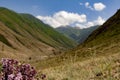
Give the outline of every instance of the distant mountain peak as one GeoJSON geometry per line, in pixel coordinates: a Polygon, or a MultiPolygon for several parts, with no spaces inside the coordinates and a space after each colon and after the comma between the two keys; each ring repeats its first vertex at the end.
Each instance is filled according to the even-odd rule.
{"type": "Polygon", "coordinates": [[[90,33],[98,28],[98,26],[94,26],[89,28],[80,29],[79,27],[72,27],[69,26],[65,27],[59,27],[55,29],[60,32],[61,33],[62,33],[66,36],[74,40],[79,43],[81,43],[87,38],[90,33]]]}
{"type": "Polygon", "coordinates": [[[73,27],[76,29],[82,29],[79,27],[73,27]]]}

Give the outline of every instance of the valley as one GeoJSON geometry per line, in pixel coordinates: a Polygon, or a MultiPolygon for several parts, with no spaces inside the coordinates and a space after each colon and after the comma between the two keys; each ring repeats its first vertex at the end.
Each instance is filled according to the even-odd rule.
{"type": "MultiPolygon", "coordinates": [[[[43,73],[47,76],[45,80],[119,80],[120,78],[120,57],[119,59],[120,53],[120,9],[118,9],[116,13],[111,17],[102,25],[90,26],[92,27],[82,29],[75,27],[70,27],[70,26],[54,28],[40,20],[34,16],[30,14],[24,13],[18,13],[10,9],[4,8],[5,7],[0,7],[0,59],[5,58],[10,58],[19,60],[22,63],[28,63],[35,67],[36,68],[38,72],[38,77],[42,73],[43,73]]],[[[1,63],[0,66],[1,68],[1,63]]]]}
{"type": "Polygon", "coordinates": [[[120,20],[120,11],[118,10],[111,18],[107,20],[104,24],[94,31],[93,32],[81,45],[79,45],[73,49],[72,49],[57,57],[53,58],[40,62],[36,62],[36,63],[32,65],[35,65],[37,69],[38,68],[41,66],[41,71],[47,74],[48,75],[47,79],[49,80],[53,79],[51,80],[119,80],[120,78],[120,58],[119,60],[120,52],[120,44],[119,40],[120,20]],[[47,66],[47,67],[45,66],[46,64],[47,66]]]}
{"type": "Polygon", "coordinates": [[[9,56],[15,58],[18,56],[19,58],[20,56],[26,58],[33,57],[31,58],[36,58],[36,54],[39,59],[42,56],[47,56],[45,57],[52,56],[53,56],[61,51],[63,51],[65,50],[73,47],[76,46],[76,42],[73,41],[69,39],[63,35],[62,35],[58,32],[48,25],[44,24],[44,23],[33,16],[29,14],[20,14],[8,9],[1,7],[0,10],[0,35],[1,47],[4,46],[4,51],[1,51],[2,55],[0,57],[8,57],[7,54],[13,54],[9,56]]]}

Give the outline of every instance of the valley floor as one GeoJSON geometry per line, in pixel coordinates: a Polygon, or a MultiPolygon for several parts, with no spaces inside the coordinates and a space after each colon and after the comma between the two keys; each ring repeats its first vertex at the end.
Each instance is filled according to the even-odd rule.
{"type": "Polygon", "coordinates": [[[118,53],[113,55],[107,56],[102,57],[104,56],[102,56],[98,58],[92,58],[88,60],[80,62],[78,62],[80,61],[76,62],[73,60],[71,60],[71,62],[69,64],[67,63],[63,65],[55,67],[53,67],[45,69],[42,70],[42,73],[45,73],[47,77],[47,79],[45,80],[120,80],[120,53],[118,53]]]}

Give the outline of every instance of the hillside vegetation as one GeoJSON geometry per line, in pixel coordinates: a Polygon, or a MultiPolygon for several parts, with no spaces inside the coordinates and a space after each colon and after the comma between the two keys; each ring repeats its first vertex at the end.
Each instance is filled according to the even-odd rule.
{"type": "Polygon", "coordinates": [[[31,57],[35,59],[38,57],[38,59],[45,57],[52,56],[56,55],[58,52],[58,54],[65,50],[73,47],[76,46],[76,43],[58,32],[48,25],[44,24],[44,23],[33,16],[29,14],[23,14],[17,13],[11,10],[1,7],[0,8],[0,46],[1,44],[0,51],[0,57],[12,57],[16,58],[20,57],[20,56],[24,58],[25,57],[31,57]],[[3,47],[5,49],[2,51],[3,47]],[[8,55],[9,54],[11,55],[8,55]]]}
{"type": "Polygon", "coordinates": [[[41,71],[47,75],[47,80],[120,80],[120,57],[119,59],[120,53],[118,53],[113,55],[112,54],[108,56],[94,57],[91,56],[91,58],[87,60],[81,61],[77,61],[73,60],[76,58],[72,59],[68,58],[71,60],[68,62],[66,62],[66,64],[54,67],[50,67],[43,70],[41,71]]]}
{"type": "Polygon", "coordinates": [[[55,29],[69,38],[73,39],[75,41],[79,44],[83,42],[84,42],[84,39],[85,41],[87,37],[95,30],[100,26],[93,26],[89,28],[79,29],[81,28],[75,27],[65,26],[67,27],[59,27],[55,29]]]}
{"type": "Polygon", "coordinates": [[[41,66],[42,71],[46,73],[48,75],[47,79],[50,80],[119,80],[120,78],[120,57],[119,59],[120,53],[120,11],[119,9],[116,13],[101,26],[90,35],[85,42],[75,48],[55,58],[49,59],[42,62],[36,62],[34,65],[38,68],[41,66]]]}
{"type": "Polygon", "coordinates": [[[38,71],[38,74],[45,73],[47,77],[46,80],[119,80],[120,78],[120,57],[119,59],[120,53],[120,10],[119,10],[109,19],[101,26],[90,34],[86,40],[81,44],[74,48],[69,50],[64,53],[61,53],[60,51],[67,48],[68,46],[71,47],[75,45],[75,43],[69,39],[59,33],[49,26],[45,24],[44,24],[40,21],[32,16],[27,14],[19,14],[9,10],[8,9],[0,8],[0,37],[1,51],[0,58],[5,57],[18,58],[18,60],[21,56],[24,60],[20,60],[22,61],[31,64],[36,67],[38,71]],[[58,51],[59,55],[56,55],[56,48],[58,51]],[[50,58],[46,58],[46,54],[48,56],[50,58]],[[57,56],[55,58],[53,54],[57,56]],[[56,35],[57,37],[53,36],[56,35]],[[43,58],[47,59],[41,59],[43,58]]]}
{"type": "Polygon", "coordinates": [[[89,53],[96,51],[96,55],[105,55],[105,54],[107,55],[117,53],[120,51],[119,47],[120,45],[120,10],[119,10],[114,14],[116,15],[114,15],[109,19],[101,26],[96,30],[94,31],[93,32],[87,39],[88,40],[84,41],[85,42],[81,44],[83,45],[80,45],[76,48],[74,49],[73,53],[75,53],[82,56],[82,55],[85,56],[94,55],[89,53]]]}

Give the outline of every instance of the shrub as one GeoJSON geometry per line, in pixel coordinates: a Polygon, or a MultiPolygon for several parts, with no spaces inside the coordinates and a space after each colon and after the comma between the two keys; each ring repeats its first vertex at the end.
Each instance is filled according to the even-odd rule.
{"type": "Polygon", "coordinates": [[[34,68],[35,67],[33,67],[29,64],[20,64],[17,60],[5,58],[3,58],[2,61],[2,68],[0,76],[0,80],[34,80],[35,77],[37,72],[36,71],[34,68]]]}

